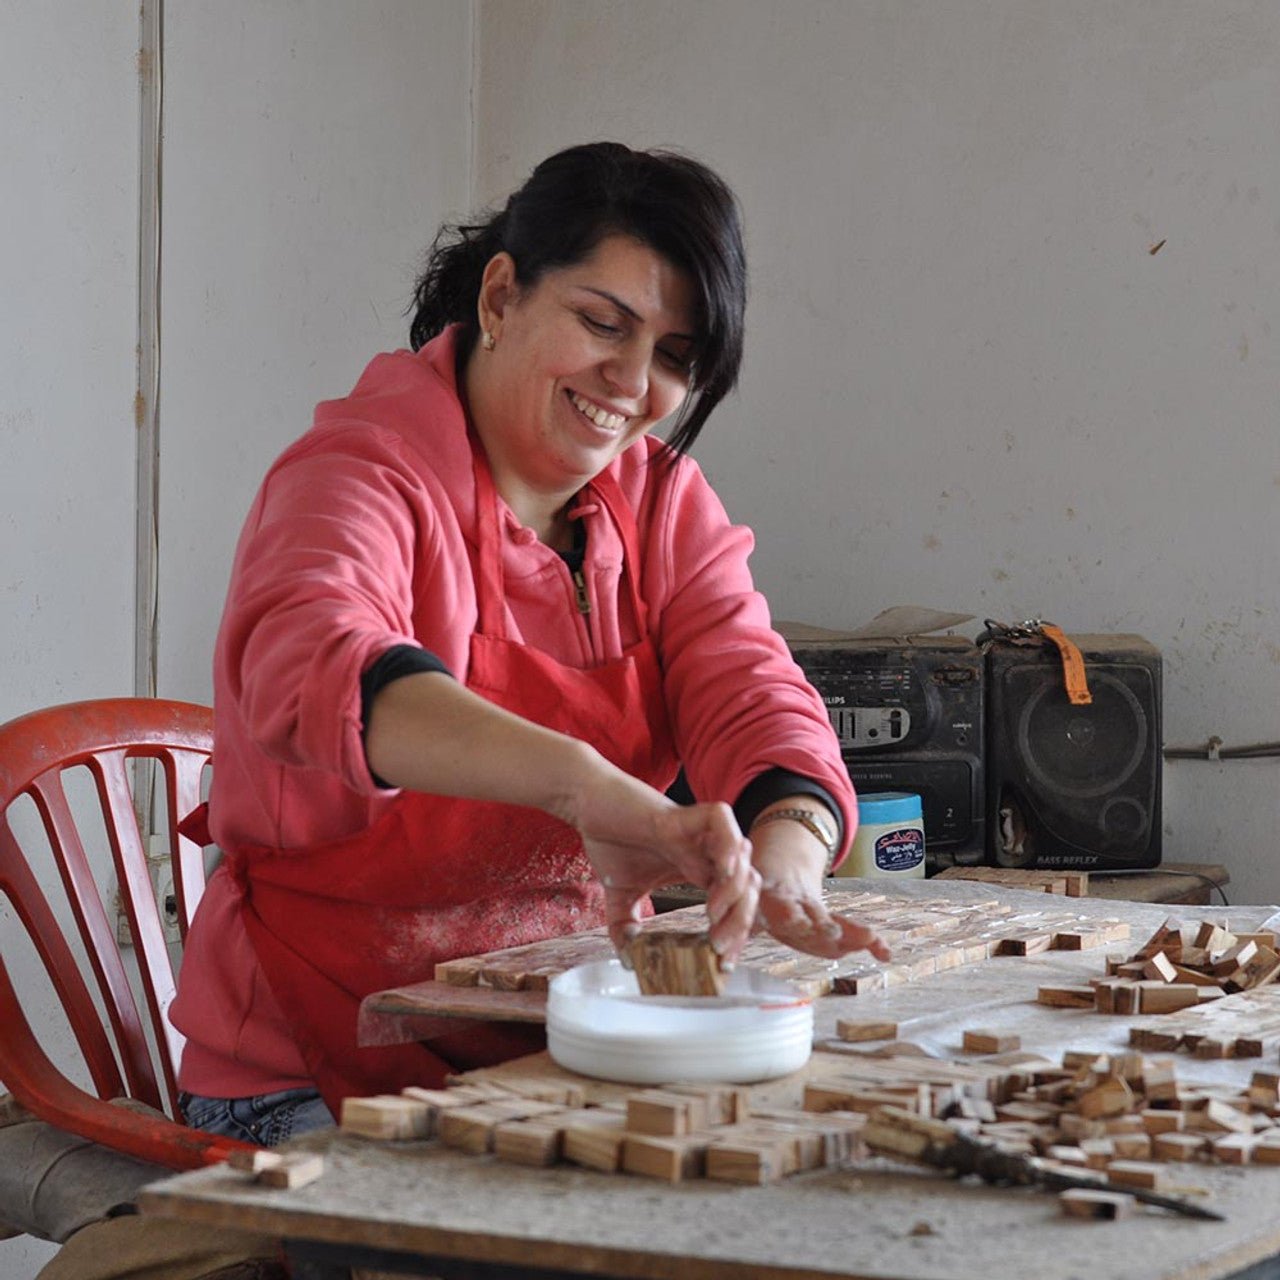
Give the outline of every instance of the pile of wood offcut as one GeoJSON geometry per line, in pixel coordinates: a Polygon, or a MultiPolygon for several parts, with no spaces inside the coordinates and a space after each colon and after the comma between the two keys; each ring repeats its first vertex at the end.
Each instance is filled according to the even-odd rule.
{"type": "Polygon", "coordinates": [[[1179,1012],[1234,993],[1256,990],[1280,979],[1280,952],[1274,932],[1235,933],[1207,920],[1186,934],[1176,921],[1168,920],[1135,953],[1108,958],[1106,976],[1093,979],[1086,985],[1040,987],[1038,1002],[1059,1007],[1090,1008],[1106,1014],[1162,1014],[1179,1012]]]}
{"type": "Polygon", "coordinates": [[[760,1185],[806,1170],[838,1166],[864,1154],[857,1136],[867,1117],[854,1114],[823,1115],[789,1108],[749,1107],[747,1090],[729,1085],[675,1083],[659,1088],[637,1090],[601,1105],[584,1106],[581,1090],[551,1082],[512,1080],[503,1085],[487,1081],[459,1084],[443,1090],[407,1089],[400,1095],[345,1099],[339,1124],[344,1132],[389,1141],[431,1137],[452,1148],[525,1166],[549,1166],[561,1161],[604,1172],[638,1174],[674,1183],[699,1178],[760,1185]]]}
{"type": "Polygon", "coordinates": [[[870,1120],[885,1107],[941,1119],[958,1131],[1016,1155],[1024,1155],[1118,1191],[1133,1186],[1173,1190],[1167,1166],[1176,1162],[1280,1164],[1280,1072],[1256,1072],[1248,1090],[1178,1084],[1172,1062],[1133,1052],[1117,1054],[1068,1053],[1059,1064],[1030,1054],[1009,1054],[961,1064],[899,1049],[897,1053],[816,1054],[800,1108],[751,1101],[749,1089],[728,1085],[679,1083],[629,1091],[588,1106],[579,1087],[546,1079],[462,1081],[446,1089],[407,1089],[403,1094],[345,1100],[340,1127],[347,1133],[375,1140],[433,1139],[449,1147],[530,1167],[567,1162],[610,1173],[638,1174],[675,1183],[698,1178],[761,1185],[805,1171],[861,1163],[871,1154],[861,1136],[870,1120]]]}

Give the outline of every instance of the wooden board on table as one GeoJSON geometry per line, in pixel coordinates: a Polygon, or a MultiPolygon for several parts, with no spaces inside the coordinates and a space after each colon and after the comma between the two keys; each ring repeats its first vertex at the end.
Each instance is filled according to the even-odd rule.
{"type": "Polygon", "coordinates": [[[940,871],[934,878],[938,880],[961,880],[991,884],[999,887],[1049,893],[1073,897],[1087,897],[1089,890],[1089,872],[1057,872],[986,866],[955,866],[940,871]]]}
{"type": "Polygon", "coordinates": [[[378,1013],[392,1015],[467,1018],[541,1024],[546,1020],[546,991],[534,989],[500,990],[490,987],[464,987],[440,981],[429,981],[379,993],[369,998],[368,1007],[378,1013]]]}
{"type": "Polygon", "coordinates": [[[1139,873],[1075,872],[982,866],[957,866],[940,871],[933,879],[975,881],[999,887],[1062,894],[1104,900],[1196,905],[1207,905],[1230,879],[1227,869],[1219,864],[1163,862],[1157,867],[1139,873]]]}
{"type": "Polygon", "coordinates": [[[1226,899],[1221,890],[1231,881],[1227,868],[1220,864],[1163,861],[1159,866],[1138,874],[1131,871],[1112,874],[1102,871],[1091,873],[1089,895],[1092,899],[1121,900],[1179,905],[1210,905],[1216,892],[1226,906],[1226,899]]]}
{"type": "MultiPolygon", "coordinates": [[[[827,893],[829,910],[854,917],[879,930],[893,951],[892,961],[882,964],[860,954],[834,962],[806,955],[760,935],[749,940],[739,962],[794,982],[814,996],[830,993],[852,994],[879,989],[999,955],[1028,955],[1051,949],[1081,950],[1123,942],[1129,935],[1128,925],[1116,920],[1081,919],[1071,908],[1050,903],[1031,909],[1017,909],[999,901],[959,902],[948,899],[905,900],[859,891],[827,893]]],[[[487,988],[503,992],[545,991],[553,977],[577,965],[610,958],[614,952],[604,928],[443,963],[436,967],[436,981],[463,988],[487,988]]],[[[706,912],[699,906],[665,913],[646,927],[697,932],[706,929],[706,912]]]]}
{"type": "MultiPolygon", "coordinates": [[[[436,966],[436,980],[463,987],[488,987],[506,991],[546,990],[552,978],[578,965],[612,958],[615,952],[604,927],[572,935],[445,962],[436,966]]],[[[830,978],[831,962],[805,956],[762,935],[750,940],[739,961],[791,979],[819,993],[823,978],[830,978]]],[[[669,912],[646,922],[645,928],[696,933],[705,931],[708,922],[704,908],[697,906],[669,912]]],[[[862,893],[828,895],[831,909],[861,916],[875,905],[885,902],[883,895],[862,893]]]]}

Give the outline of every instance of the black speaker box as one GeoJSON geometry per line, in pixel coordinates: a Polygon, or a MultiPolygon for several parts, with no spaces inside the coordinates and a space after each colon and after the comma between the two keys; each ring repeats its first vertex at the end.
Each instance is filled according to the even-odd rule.
{"type": "Polygon", "coordinates": [[[847,770],[858,792],[904,791],[921,795],[929,873],[957,862],[980,862],[984,855],[985,830],[982,755],[983,693],[983,653],[972,641],[950,636],[922,637],[899,641],[862,639],[794,623],[778,624],[798,663],[823,700],[839,741],[847,770]]]}
{"type": "Polygon", "coordinates": [[[1074,706],[1067,697],[1060,654],[1050,642],[1036,639],[1030,645],[998,638],[986,646],[988,861],[1001,866],[1107,870],[1154,867],[1161,858],[1162,735],[1160,654],[1148,641],[1133,635],[1080,635],[1070,637],[1082,652],[1092,703],[1074,706]]]}

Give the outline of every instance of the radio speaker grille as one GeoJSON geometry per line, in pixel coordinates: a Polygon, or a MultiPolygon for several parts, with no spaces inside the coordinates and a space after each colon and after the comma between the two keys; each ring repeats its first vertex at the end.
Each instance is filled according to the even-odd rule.
{"type": "Polygon", "coordinates": [[[1029,648],[997,640],[987,647],[987,767],[990,861],[1007,866],[1108,870],[1157,866],[1161,856],[1161,662],[1159,652],[1139,636],[1073,636],[1083,655],[1092,704],[1076,706],[1068,700],[1056,651],[1050,646],[1029,648]]]}

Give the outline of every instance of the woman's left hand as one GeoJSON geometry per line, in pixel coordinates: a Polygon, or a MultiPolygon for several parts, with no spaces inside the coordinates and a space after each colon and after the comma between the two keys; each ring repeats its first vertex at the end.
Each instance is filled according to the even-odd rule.
{"type": "Polygon", "coordinates": [[[834,959],[863,949],[882,962],[890,959],[890,949],[874,930],[851,919],[830,913],[823,902],[823,871],[827,853],[803,824],[782,820],[760,825],[752,831],[753,863],[761,876],[757,924],[777,940],[801,952],[834,959]]]}

